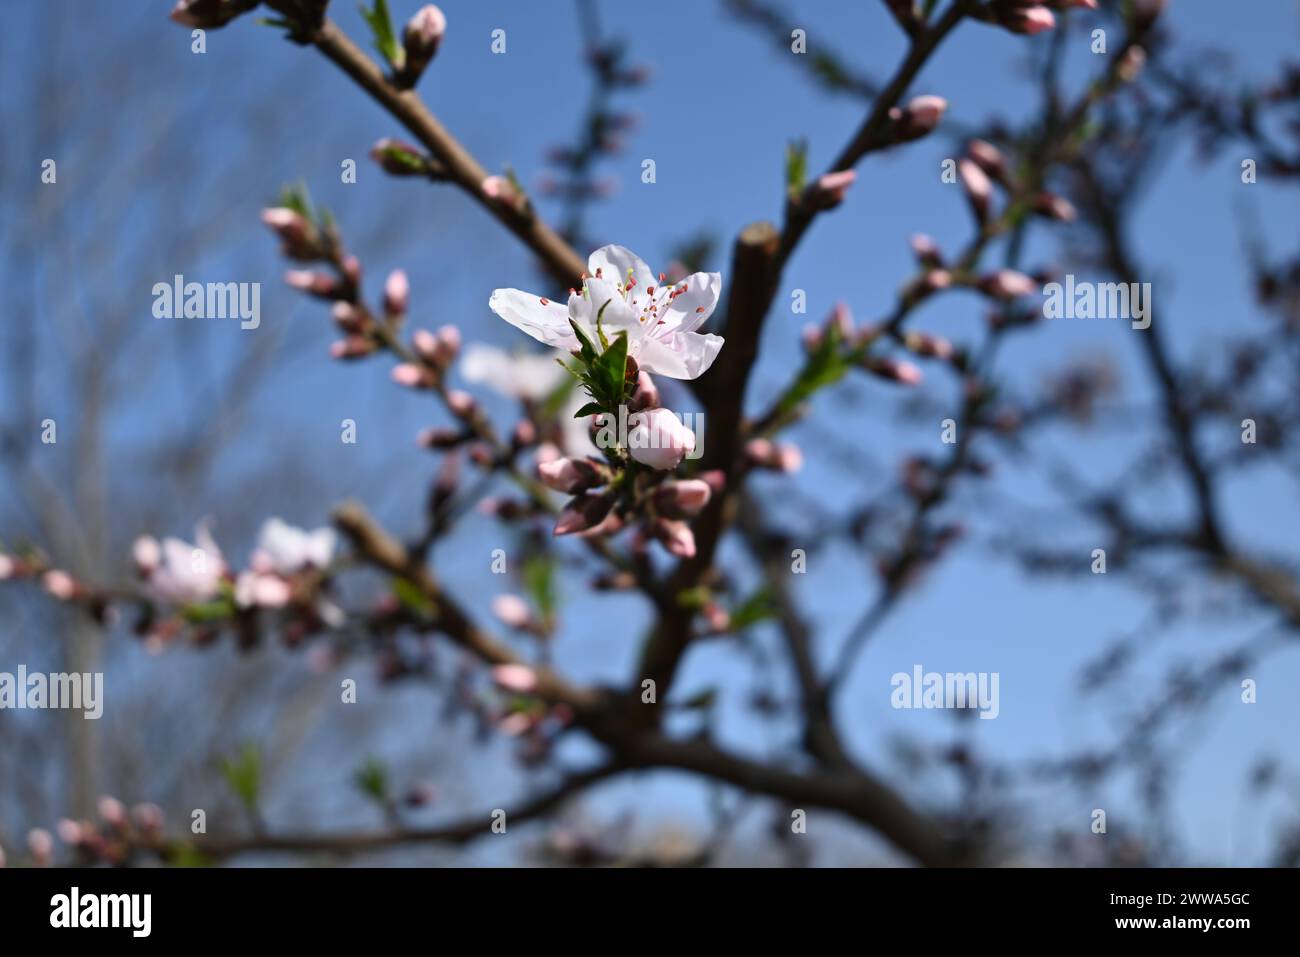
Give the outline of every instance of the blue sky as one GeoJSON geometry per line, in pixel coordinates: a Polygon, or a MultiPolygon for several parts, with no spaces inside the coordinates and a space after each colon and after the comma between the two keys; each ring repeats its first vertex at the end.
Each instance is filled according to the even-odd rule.
{"type": "MultiPolygon", "coordinates": [[[[319,524],[327,501],[360,494],[398,529],[417,517],[430,464],[411,439],[430,419],[427,404],[392,388],[379,364],[341,370],[326,358],[331,331],[324,311],[282,287],[275,245],[256,217],[281,184],[301,179],[336,214],[372,283],[399,265],[411,274],[414,322],[456,322],[470,339],[521,348],[521,336],[487,312],[487,297],[497,285],[545,291],[527,253],[453,190],[383,177],[364,156],[375,139],[402,131],[330,64],[247,19],[208,35],[206,55],[191,54],[187,33],[166,21],[163,4],[79,5],[86,23],[62,21],[67,44],[13,43],[28,32],[19,23],[6,42],[6,101],[34,96],[36,57],[72,57],[80,43],[122,49],[133,70],[130,84],[107,77],[74,95],[120,116],[123,163],[134,145],[176,155],[188,174],[151,189],[118,221],[97,218],[97,197],[115,187],[79,146],[75,124],[63,130],[62,180],[84,194],[84,219],[67,227],[82,244],[113,234],[122,249],[159,265],[136,299],[140,323],[151,323],[149,286],[179,271],[191,279],[262,281],[263,334],[283,336],[297,356],[260,396],[261,423],[220,467],[232,475],[288,446],[321,463],[319,498],[286,505],[288,519],[319,524]],[[244,226],[237,240],[209,249],[172,246],[175,223],[223,218],[244,226]],[[390,480],[378,489],[339,455],[338,421],[359,421],[362,452],[388,464],[390,480]],[[251,157],[255,170],[231,182],[232,156],[251,157]],[[358,183],[340,183],[340,162],[358,160],[358,183]]],[[[816,89],[793,58],[710,3],[667,0],[647,8],[600,2],[604,31],[628,39],[633,60],[653,67],[652,82],[618,100],[640,118],[624,152],[601,166],[618,191],[592,212],[589,233],[635,249],[655,267],[679,241],[707,229],[721,240],[714,267],[726,273],[729,238],[750,221],[780,216],[783,151],[791,137],[808,137],[813,169],[823,168],[858,125],[863,105],[816,89]],[[657,183],[639,181],[644,158],[656,160],[657,183]]],[[[980,748],[1001,757],[1061,752],[1112,732],[1115,715],[1075,691],[1076,670],[1111,640],[1142,625],[1150,603],[1115,581],[1029,582],[978,539],[935,573],[874,639],[838,704],[854,749],[880,763],[890,733],[947,736],[952,722],[945,714],[891,710],[888,676],[919,663],[932,670],[1001,672],[1002,715],[972,729],[980,748]]],[[[420,90],[435,113],[491,171],[508,164],[535,187],[549,146],[573,139],[589,89],[573,7],[568,3],[447,1],[448,34],[420,90]],[[507,54],[491,54],[490,33],[506,29],[507,54]]],[[[883,314],[912,265],[906,240],[919,230],[955,250],[970,228],[962,199],[937,173],[957,144],[938,134],[903,150],[870,158],[843,208],[821,218],[790,264],[784,286],[808,292],[808,316],[793,316],[778,295],[748,400],[756,407],[789,377],[801,327],[842,299],[864,320],[883,314]]],[[[1160,314],[1179,330],[1171,345],[1186,360],[1253,320],[1248,277],[1241,267],[1240,211],[1248,208],[1275,241],[1295,241],[1296,194],[1241,183],[1232,151],[1207,165],[1177,154],[1143,196],[1133,243],[1152,273],[1160,314]]],[[[1245,769],[1270,750],[1295,758],[1296,714],[1281,683],[1300,663],[1295,650],[1267,661],[1258,705],[1240,706],[1229,688],[1200,723],[1174,790],[1178,827],[1192,858],[1229,863],[1257,862],[1277,816],[1241,811],[1245,769]]],[[[1023,73],[1026,39],[971,23],[953,36],[912,87],[949,99],[949,118],[964,127],[1033,110],[1035,89],[1023,73]]],[[[1169,19],[1184,53],[1208,46],[1228,51],[1241,78],[1259,80],[1294,51],[1300,22],[1294,2],[1236,4],[1173,0],[1169,19]]],[[[785,3],[813,52],[824,45],[879,80],[889,76],[903,52],[902,36],[878,3],[785,3]]],[[[621,679],[631,662],[640,630],[608,623],[641,620],[645,610],[632,598],[600,598],[571,605],[557,655],[580,677],[621,679]]],[[[1060,322],[1026,337],[1003,355],[1005,374],[1026,387],[1080,353],[1110,351],[1130,374],[1139,368],[1126,325],[1060,322]]],[[[882,472],[864,477],[870,488],[887,479],[902,449],[933,449],[937,436],[897,417],[894,392],[860,384],[849,416],[824,396],[817,405],[824,422],[861,440],[882,472]]],[[[822,630],[824,663],[871,595],[870,572],[851,554],[821,553],[799,593],[822,630]]],[[[716,645],[692,653],[679,693],[717,683],[728,689],[720,735],[729,745],[762,751],[769,735],[743,712],[736,654],[716,645]]],[[[1278,482],[1258,476],[1228,511],[1247,541],[1289,545],[1296,504],[1278,482]]],[[[484,612],[494,585],[471,555],[490,552],[504,533],[475,519],[439,549],[444,577],[484,612]]],[[[169,415],[167,396],[191,383],[190,372],[159,364],[142,382],[120,431],[136,435],[169,415]]],[[[1135,812],[1127,787],[1097,795],[1050,791],[1028,804],[1051,821],[1085,823],[1095,805],[1135,812]]],[[[1052,442],[1100,482],[1124,463],[1130,443],[1063,431],[1052,442]]],[[[957,294],[921,310],[917,327],[969,341],[979,333],[983,310],[975,298],[957,294]]],[[[1192,622],[1165,637],[1151,662],[1152,690],[1167,664],[1224,647],[1234,636],[1192,622]]],[[[699,811],[700,794],[678,777],[660,776],[650,817],[699,811]]],[[[810,463],[798,486],[847,503],[862,490],[816,463],[816,446],[804,446],[810,463]]],[[[251,336],[232,326],[210,334],[217,366],[238,362],[251,336]]],[[[1001,484],[1002,493],[1026,503],[1048,501],[1041,483],[1026,475],[1001,484]]],[[[1079,34],[1066,71],[1077,87],[1097,64],[1079,34]]],[[[649,803],[640,784],[608,791],[610,808],[649,803]]],[[[22,129],[2,146],[8,165],[33,162],[22,129]]],[[[334,3],[338,23],[361,43],[364,29],[351,3],[334,3]]],[[[1057,247],[1040,234],[1024,261],[1033,266],[1057,261],[1057,247]]],[[[395,16],[403,19],[416,5],[395,0],[395,16]]],[[[12,17],[36,16],[37,4],[24,4],[12,17]]]]}

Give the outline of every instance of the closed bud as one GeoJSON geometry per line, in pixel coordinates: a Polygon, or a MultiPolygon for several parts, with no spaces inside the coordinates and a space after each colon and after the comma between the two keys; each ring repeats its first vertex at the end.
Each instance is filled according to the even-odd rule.
{"type": "Polygon", "coordinates": [[[803,204],[811,210],[827,210],[839,205],[844,199],[848,190],[856,180],[856,173],[853,169],[823,174],[805,189],[803,197],[803,204]]]}
{"type": "Polygon", "coordinates": [[[933,238],[925,234],[914,234],[910,240],[910,246],[918,261],[925,267],[936,268],[943,266],[942,253],[933,238]]]}
{"type": "Polygon", "coordinates": [[[1048,218],[1066,222],[1070,222],[1076,219],[1077,215],[1075,208],[1067,199],[1058,195],[1044,191],[1035,196],[1034,205],[1035,212],[1048,218]]]}
{"type": "Polygon", "coordinates": [[[660,394],[651,376],[646,371],[639,371],[637,375],[637,384],[628,408],[633,413],[660,406],[660,394]]]}
{"type": "Polygon", "coordinates": [[[316,259],[315,243],[317,238],[315,229],[305,217],[296,211],[285,207],[263,209],[261,220],[281,239],[284,254],[295,259],[316,259]]]}
{"type": "Polygon", "coordinates": [[[1032,294],[1038,290],[1038,286],[1031,277],[1012,269],[1003,269],[982,277],[977,284],[980,290],[993,298],[1009,299],[1032,294]]]}
{"type": "Polygon", "coordinates": [[[399,269],[391,272],[386,281],[384,289],[384,308],[387,315],[392,316],[401,316],[406,313],[409,302],[409,282],[404,271],[399,269]]]}
{"type": "Polygon", "coordinates": [[[340,300],[332,307],[331,314],[335,323],[340,330],[351,335],[358,335],[365,331],[364,315],[354,304],[340,300]]]}
{"type": "Polygon", "coordinates": [[[946,360],[952,359],[955,353],[952,345],[948,340],[917,331],[906,333],[903,344],[911,351],[918,355],[946,360]]]}
{"type": "Polygon", "coordinates": [[[692,558],[696,553],[696,544],[692,530],[685,522],[657,517],[650,525],[650,535],[661,542],[670,553],[681,558],[692,558]]]}
{"type": "Polygon", "coordinates": [[[429,4],[420,8],[404,27],[403,36],[405,61],[401,72],[405,85],[412,86],[436,54],[447,25],[445,15],[436,5],[429,4]]]}
{"type": "Polygon", "coordinates": [[[712,490],[709,484],[699,479],[690,479],[661,484],[653,490],[651,498],[654,509],[657,514],[670,518],[687,518],[698,514],[708,503],[712,495],[712,490]]]}
{"type": "Polygon", "coordinates": [[[404,141],[391,138],[383,138],[376,142],[370,151],[369,156],[384,172],[394,176],[422,176],[429,174],[430,166],[428,158],[419,148],[404,141]]]}
{"type": "Polygon", "coordinates": [[[880,378],[906,385],[914,386],[920,384],[923,378],[921,370],[915,365],[907,361],[894,359],[887,357],[868,357],[863,364],[867,371],[880,378]]]}
{"type": "Polygon", "coordinates": [[[456,447],[464,440],[465,434],[458,430],[444,427],[424,429],[418,436],[417,441],[421,447],[437,450],[444,450],[456,447]]]}
{"type": "Polygon", "coordinates": [[[1007,180],[1005,156],[995,145],[981,139],[974,139],[967,145],[967,154],[991,179],[1005,184],[1007,180]]]}
{"type": "Polygon", "coordinates": [[[992,193],[992,184],[982,168],[969,158],[962,158],[957,165],[959,179],[977,220],[982,225],[987,222],[992,193]]]}
{"type": "Polygon", "coordinates": [[[286,284],[295,289],[325,299],[336,299],[340,290],[340,285],[337,279],[327,273],[308,270],[289,270],[284,275],[284,280],[286,284]]]}
{"type": "Polygon", "coordinates": [[[903,107],[894,107],[888,112],[892,123],[892,137],[894,142],[906,142],[920,138],[928,134],[937,126],[947,107],[947,100],[941,97],[932,95],[916,96],[903,107]]]}
{"type": "Polygon", "coordinates": [[[341,360],[355,360],[372,354],[376,348],[375,344],[367,337],[359,335],[353,335],[341,340],[336,341],[331,344],[330,351],[332,357],[341,360]]]}
{"type": "Polygon", "coordinates": [[[427,367],[414,363],[400,363],[393,368],[391,375],[394,382],[399,385],[410,388],[425,389],[433,387],[436,383],[436,379],[427,367]]]}
{"type": "MultiPolygon", "coordinates": [[[[508,627],[520,630],[527,630],[532,622],[532,613],[526,602],[517,595],[505,594],[496,597],[492,603],[493,614],[508,627]]],[[[535,681],[530,669],[523,669],[528,675],[517,675],[513,672],[508,672],[511,676],[520,678],[519,685],[511,690],[531,690],[531,685],[525,686],[526,681],[535,681]]],[[[494,669],[494,679],[501,683],[498,673],[501,669],[494,669]]],[[[504,668],[517,668],[522,666],[500,666],[504,668]]]]}
{"type": "Polygon", "coordinates": [[[477,409],[476,402],[469,393],[459,390],[454,390],[447,394],[447,405],[454,415],[462,419],[469,419],[473,417],[477,409]]]}

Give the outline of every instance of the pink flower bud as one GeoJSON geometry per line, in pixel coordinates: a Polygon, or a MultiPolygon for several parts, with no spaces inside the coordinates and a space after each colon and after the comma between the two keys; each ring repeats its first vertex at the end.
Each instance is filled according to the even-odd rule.
{"type": "Polygon", "coordinates": [[[779,445],[777,452],[776,467],[778,471],[786,473],[794,473],[801,469],[803,462],[802,453],[798,446],[787,443],[779,445]]]}
{"type": "Polygon", "coordinates": [[[566,493],[576,491],[582,476],[571,458],[560,458],[539,464],[537,470],[540,478],[547,487],[566,493]]]}
{"type": "Polygon", "coordinates": [[[694,450],[696,443],[695,433],[687,427],[668,409],[654,408],[629,416],[628,447],[633,459],[654,469],[667,470],[676,468],[687,454],[694,450]]]}
{"type": "Polygon", "coordinates": [[[893,123],[893,134],[896,142],[905,142],[917,139],[930,133],[938,124],[948,105],[947,100],[941,97],[932,95],[916,96],[904,106],[891,108],[889,115],[893,123]]]}
{"type": "Polygon", "coordinates": [[[174,22],[183,26],[201,29],[216,29],[222,27],[251,7],[253,5],[225,2],[221,0],[179,0],[168,17],[174,22]]]}
{"type": "Polygon", "coordinates": [[[1055,17],[1051,10],[1045,6],[1038,5],[1019,9],[1012,12],[1006,24],[1012,31],[1032,35],[1051,30],[1055,25],[1055,17]]]}
{"type": "Polygon", "coordinates": [[[403,43],[405,54],[405,62],[402,71],[409,85],[413,85],[415,81],[434,57],[436,53],[446,29],[446,17],[436,5],[429,4],[420,8],[405,26],[403,33],[403,43]]]}
{"type": "Polygon", "coordinates": [[[469,393],[459,390],[454,390],[447,394],[447,405],[454,415],[463,419],[470,419],[474,414],[477,407],[474,399],[469,393]]]}
{"type": "Polygon", "coordinates": [[[636,412],[660,406],[660,394],[650,374],[644,371],[639,371],[635,390],[629,405],[631,411],[636,412]]]}
{"type": "Polygon", "coordinates": [[[401,363],[394,367],[391,374],[393,381],[399,385],[412,388],[431,388],[434,384],[434,380],[429,370],[423,366],[412,363],[401,363]]]}
{"type": "Polygon", "coordinates": [[[975,162],[968,158],[961,158],[957,165],[959,178],[978,222],[982,224],[987,221],[992,193],[992,185],[987,175],[975,162]]]}
{"type": "Polygon", "coordinates": [[[1038,287],[1032,278],[1015,270],[1004,269],[982,277],[977,284],[981,290],[994,298],[1009,299],[1038,292],[1038,287]]]}
{"type": "Polygon", "coordinates": [[[162,552],[159,543],[151,536],[140,536],[134,541],[132,549],[132,556],[137,568],[142,575],[148,576],[159,566],[162,560],[162,552]]]}
{"type": "Polygon", "coordinates": [[[655,510],[658,514],[671,518],[683,518],[695,516],[707,505],[712,495],[712,489],[708,483],[699,479],[691,479],[665,483],[657,487],[652,494],[652,499],[655,510]]]}
{"type": "Polygon", "coordinates": [[[344,301],[340,301],[335,303],[331,310],[331,315],[337,327],[348,334],[357,335],[363,332],[365,323],[363,314],[354,304],[344,301]]]}
{"type": "Polygon", "coordinates": [[[490,175],[482,181],[481,187],[485,196],[497,203],[516,209],[523,208],[523,198],[508,178],[498,175],[490,175]]]}
{"type": "Polygon", "coordinates": [[[309,270],[289,270],[284,275],[284,280],[287,285],[299,291],[305,292],[320,298],[333,299],[339,290],[339,283],[334,277],[326,273],[309,270]]]}
{"type": "Polygon", "coordinates": [[[496,597],[492,603],[492,611],[499,620],[508,627],[520,630],[528,629],[532,621],[532,613],[526,602],[517,595],[509,594],[504,594],[496,597]]]}
{"type": "Polygon", "coordinates": [[[17,570],[17,565],[12,558],[7,555],[0,553],[0,582],[14,577],[17,570]]]}
{"type": "Polygon", "coordinates": [[[115,827],[123,826],[127,820],[127,811],[122,802],[113,797],[105,795],[100,797],[97,802],[97,811],[100,817],[105,823],[115,827]]]}
{"type": "Polygon", "coordinates": [[[79,845],[83,838],[83,828],[79,822],[69,819],[62,819],[57,823],[56,830],[58,838],[66,844],[73,846],[79,845]]]}
{"type": "Polygon", "coordinates": [[[349,360],[361,358],[370,355],[375,350],[375,346],[368,338],[358,335],[352,335],[344,339],[333,342],[330,347],[330,353],[333,358],[341,360],[349,360]]]}
{"type": "Polygon", "coordinates": [[[302,258],[308,253],[314,231],[310,223],[300,214],[292,209],[280,207],[263,209],[261,220],[280,237],[288,254],[297,258],[302,258]]]}
{"type": "Polygon", "coordinates": [[[132,815],[137,825],[144,831],[148,833],[155,833],[161,831],[163,824],[163,810],[156,804],[146,802],[135,805],[132,809],[132,815]]]}
{"type": "Polygon", "coordinates": [[[530,419],[522,419],[517,422],[512,431],[511,440],[512,446],[516,449],[528,447],[535,443],[537,439],[537,427],[530,419]]]}
{"type": "Polygon", "coordinates": [[[608,493],[600,495],[583,494],[572,499],[558,517],[552,533],[557,536],[598,530],[602,531],[614,531],[621,526],[621,519],[605,524],[612,516],[613,496],[608,493]]]}
{"type": "Polygon", "coordinates": [[[504,734],[514,737],[524,734],[533,728],[536,723],[536,718],[528,713],[516,712],[501,719],[497,724],[498,729],[504,734]]]}
{"type": "Polygon", "coordinates": [[[55,569],[46,572],[42,578],[43,587],[53,597],[62,601],[69,601],[76,597],[79,591],[79,586],[73,577],[65,571],[55,569]]]}
{"type": "Polygon", "coordinates": [[[812,210],[827,210],[839,205],[844,199],[848,190],[856,180],[856,172],[852,170],[844,170],[824,174],[806,188],[804,194],[804,204],[812,210]]]}
{"type": "Polygon", "coordinates": [[[696,553],[696,545],[693,533],[689,526],[684,522],[662,518],[656,518],[651,525],[651,534],[664,545],[671,554],[683,558],[692,558],[696,553]]]}
{"type": "Polygon", "coordinates": [[[425,329],[417,329],[412,334],[412,346],[415,352],[425,361],[435,365],[439,365],[439,343],[435,334],[425,329]]]}
{"type": "Polygon", "coordinates": [[[1129,48],[1121,57],[1116,67],[1116,75],[1122,82],[1129,83],[1133,82],[1141,72],[1146,62],[1146,56],[1145,51],[1142,47],[1134,45],[1129,48]]]}
{"type": "Polygon", "coordinates": [[[441,361],[446,364],[450,364],[456,357],[460,350],[462,339],[459,329],[455,325],[445,324],[438,329],[436,334],[439,346],[441,361]]]}
{"type": "Polygon", "coordinates": [[[409,302],[409,283],[406,275],[403,270],[398,269],[391,272],[386,281],[384,291],[384,308],[387,315],[394,316],[400,316],[406,313],[409,302]]]}
{"type": "Polygon", "coordinates": [[[38,866],[48,866],[52,858],[54,847],[54,841],[49,832],[43,829],[37,828],[28,832],[27,839],[27,846],[35,861],[38,866]]]}
{"type": "Polygon", "coordinates": [[[904,338],[904,342],[907,348],[918,355],[942,359],[946,361],[952,359],[955,353],[953,346],[948,340],[921,332],[914,331],[906,334],[904,338]]]}
{"type": "Polygon", "coordinates": [[[1006,164],[1004,155],[996,146],[984,140],[976,139],[970,142],[967,147],[967,155],[993,180],[1006,183],[1006,164]]]}
{"type": "Polygon", "coordinates": [[[697,478],[701,481],[705,482],[710,488],[713,495],[720,495],[724,492],[726,485],[726,473],[721,470],[711,470],[697,474],[697,478]]]}
{"type": "Polygon", "coordinates": [[[884,379],[911,386],[919,385],[923,378],[920,368],[910,362],[884,357],[869,358],[865,363],[865,368],[874,375],[884,379]]]}
{"type": "Polygon", "coordinates": [[[927,234],[914,234],[910,240],[910,245],[914,254],[920,263],[927,266],[937,267],[942,265],[942,254],[934,239],[927,234]]]}
{"type": "Polygon", "coordinates": [[[717,602],[710,601],[705,603],[701,610],[701,614],[705,621],[709,631],[715,634],[721,634],[730,630],[731,622],[729,614],[717,602]]]}
{"type": "Polygon", "coordinates": [[[1036,212],[1048,218],[1066,222],[1070,222],[1076,219],[1077,213],[1072,204],[1065,198],[1049,192],[1039,192],[1034,201],[1034,208],[1036,212]]]}

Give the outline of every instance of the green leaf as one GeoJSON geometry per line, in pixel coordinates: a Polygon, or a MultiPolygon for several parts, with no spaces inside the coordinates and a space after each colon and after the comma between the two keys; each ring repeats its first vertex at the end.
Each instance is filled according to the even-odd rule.
{"type": "Polygon", "coordinates": [[[220,598],[204,603],[189,605],[182,610],[182,616],[188,623],[197,624],[228,620],[234,615],[235,607],[232,601],[228,598],[220,598]]]}
{"type": "Polygon", "coordinates": [[[625,388],[628,342],[626,332],[621,331],[607,348],[600,358],[600,368],[604,376],[606,393],[611,409],[621,403],[625,388]]]}
{"type": "Polygon", "coordinates": [[[806,184],[808,175],[807,142],[803,140],[797,140],[787,144],[785,173],[787,189],[791,196],[796,196],[802,192],[806,184]]]}
{"type": "Polygon", "coordinates": [[[732,630],[738,631],[744,628],[775,616],[776,612],[774,596],[770,588],[764,586],[748,597],[729,613],[732,630]]]}
{"type": "Polygon", "coordinates": [[[553,617],[558,605],[557,593],[555,588],[554,561],[550,556],[538,554],[530,556],[524,561],[522,569],[522,578],[526,590],[545,621],[553,617]]]}
{"type": "Polygon", "coordinates": [[[404,65],[405,51],[398,41],[392,26],[386,0],[374,0],[374,7],[368,10],[363,3],[359,5],[360,13],[371,28],[375,48],[392,67],[400,69],[404,65]]]}
{"type": "Polygon", "coordinates": [[[581,358],[588,364],[597,357],[597,353],[593,344],[587,335],[574,319],[570,318],[569,322],[580,345],[581,358]]]}
{"type": "Polygon", "coordinates": [[[416,585],[408,579],[403,577],[398,577],[393,580],[392,585],[394,594],[404,607],[424,617],[432,617],[436,611],[436,604],[416,585]]]}
{"type": "Polygon", "coordinates": [[[375,758],[369,758],[354,772],[353,782],[360,792],[370,799],[381,804],[386,804],[389,799],[389,785],[387,771],[383,764],[375,758]]]}
{"type": "Polygon", "coordinates": [[[575,412],[574,418],[582,418],[590,415],[604,413],[603,407],[598,402],[588,402],[575,412]]]}
{"type": "Polygon", "coordinates": [[[262,771],[260,750],[254,742],[248,742],[237,756],[221,760],[221,771],[231,789],[245,806],[251,808],[256,806],[261,784],[262,771]]]}

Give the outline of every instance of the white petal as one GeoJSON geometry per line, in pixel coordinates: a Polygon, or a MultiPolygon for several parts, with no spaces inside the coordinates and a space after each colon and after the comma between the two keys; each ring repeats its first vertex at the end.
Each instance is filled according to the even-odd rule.
{"type": "Polygon", "coordinates": [[[677,379],[696,379],[710,367],[724,343],[724,339],[718,335],[687,332],[678,332],[659,339],[648,338],[641,342],[635,356],[640,369],[677,379]]]}
{"type": "Polygon", "coordinates": [[[715,308],[719,299],[721,287],[721,277],[719,273],[694,273],[685,279],[686,291],[673,299],[665,311],[663,317],[667,328],[674,331],[693,332],[707,320],[715,308]]]}
{"type": "Polygon", "coordinates": [[[568,350],[576,349],[578,344],[568,323],[568,310],[560,303],[545,301],[541,297],[515,289],[496,289],[488,302],[491,310],[512,325],[539,341],[551,346],[568,350]]]}
{"type": "Polygon", "coordinates": [[[643,290],[655,283],[654,275],[647,264],[628,249],[618,245],[607,245],[593,252],[588,261],[589,276],[596,276],[599,268],[604,279],[622,283],[626,281],[629,269],[638,286],[643,290]]]}
{"type": "Polygon", "coordinates": [[[526,354],[514,356],[492,346],[480,343],[472,343],[466,348],[457,367],[467,382],[485,385],[507,397],[534,400],[540,400],[555,390],[566,375],[554,360],[554,354],[526,354]]]}

